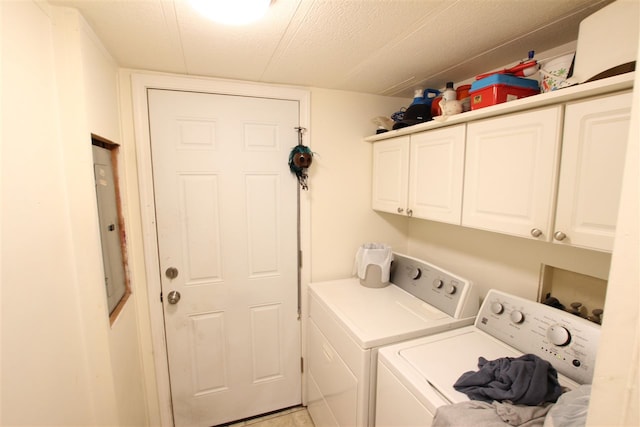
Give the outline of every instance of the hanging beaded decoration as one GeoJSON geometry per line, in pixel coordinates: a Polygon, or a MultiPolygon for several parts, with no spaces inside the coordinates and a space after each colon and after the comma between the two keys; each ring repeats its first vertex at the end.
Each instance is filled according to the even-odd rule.
{"type": "Polygon", "coordinates": [[[290,170],[296,175],[300,185],[303,190],[308,190],[307,180],[308,176],[306,172],[313,160],[313,152],[307,147],[303,145],[302,139],[302,135],[307,129],[300,127],[295,128],[298,133],[298,145],[293,148],[289,156],[289,163],[290,170]]]}

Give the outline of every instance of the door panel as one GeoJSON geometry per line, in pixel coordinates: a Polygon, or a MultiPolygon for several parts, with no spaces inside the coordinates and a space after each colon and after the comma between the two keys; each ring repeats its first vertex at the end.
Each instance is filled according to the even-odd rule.
{"type": "Polygon", "coordinates": [[[555,231],[564,233],[567,237],[561,240],[554,239],[554,243],[571,245],[600,250],[611,251],[613,247],[623,175],[630,119],[631,101],[631,92],[567,104],[566,108],[564,133],[562,151],[562,165],[560,175],[555,231]]]}
{"type": "Polygon", "coordinates": [[[464,167],[465,139],[466,125],[458,125],[416,134],[411,136],[411,142],[409,192],[409,205],[413,212],[413,217],[439,221],[460,225],[461,220],[464,167]]]}
{"type": "Polygon", "coordinates": [[[288,151],[297,144],[298,102],[292,101],[158,90],[149,90],[150,125],[159,254],[161,269],[165,327],[175,425],[211,426],[298,404],[301,400],[300,335],[297,301],[298,254],[297,231],[297,181],[288,168],[288,151]],[[180,292],[180,301],[171,305],[169,295],[173,291],[180,292]],[[176,277],[164,273],[172,267],[179,271],[176,277]]]}
{"type": "Polygon", "coordinates": [[[395,138],[378,142],[373,145],[373,174],[372,197],[372,209],[385,212],[404,214],[407,208],[408,177],[410,142],[409,135],[395,138]]]}
{"type": "Polygon", "coordinates": [[[555,196],[555,185],[558,173],[560,138],[562,118],[561,107],[552,107],[473,122],[467,125],[467,136],[465,166],[462,225],[539,240],[549,240],[555,196]]]}

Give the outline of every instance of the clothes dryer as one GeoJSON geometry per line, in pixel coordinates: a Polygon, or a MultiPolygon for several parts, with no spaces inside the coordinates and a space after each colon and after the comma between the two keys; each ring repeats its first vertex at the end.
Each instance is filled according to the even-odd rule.
{"type": "Polygon", "coordinates": [[[309,287],[309,300],[310,312],[307,333],[307,400],[309,412],[316,426],[358,426],[363,427],[373,425],[378,349],[383,346],[472,324],[479,307],[479,297],[470,281],[425,261],[394,252],[390,275],[390,285],[380,288],[363,287],[358,278],[312,283],[309,287]]]}

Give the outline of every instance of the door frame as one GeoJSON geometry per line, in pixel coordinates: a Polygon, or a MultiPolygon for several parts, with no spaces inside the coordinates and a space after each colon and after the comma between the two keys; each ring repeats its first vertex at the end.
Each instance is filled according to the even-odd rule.
{"type": "MultiPolygon", "coordinates": [[[[163,306],[160,302],[161,286],[153,182],[147,94],[147,89],[160,89],[288,100],[299,101],[299,122],[301,127],[307,129],[303,136],[305,145],[310,146],[311,137],[310,122],[310,93],[308,89],[229,80],[171,75],[142,74],[134,73],[131,77],[131,88],[133,108],[134,133],[136,150],[141,219],[149,314],[151,330],[151,340],[161,422],[161,426],[173,426],[173,416],[164,325],[163,306]]],[[[299,191],[299,214],[300,218],[299,233],[301,255],[300,288],[301,314],[301,356],[306,359],[305,339],[307,312],[307,288],[310,281],[310,200],[309,191],[299,191]]],[[[306,404],[306,376],[303,371],[301,388],[303,404],[306,404]]]]}

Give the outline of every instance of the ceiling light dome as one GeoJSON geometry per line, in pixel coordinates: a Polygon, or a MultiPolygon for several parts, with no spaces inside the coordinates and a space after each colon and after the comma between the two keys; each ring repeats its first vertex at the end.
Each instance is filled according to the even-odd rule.
{"type": "Polygon", "coordinates": [[[250,23],[258,20],[265,15],[271,3],[271,0],[189,0],[189,2],[195,10],[204,16],[218,23],[229,25],[241,25],[250,23]]]}

